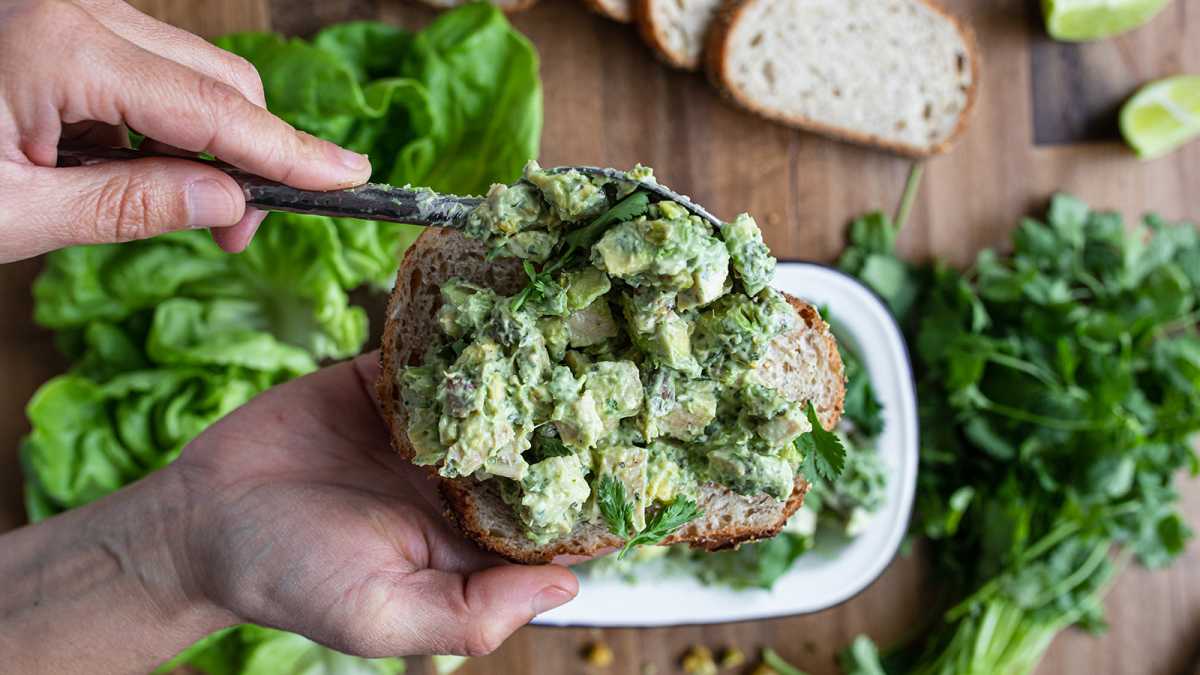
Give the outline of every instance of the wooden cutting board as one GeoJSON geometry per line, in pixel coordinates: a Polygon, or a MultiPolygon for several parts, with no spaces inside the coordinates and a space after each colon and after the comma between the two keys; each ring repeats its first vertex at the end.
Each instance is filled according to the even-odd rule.
{"type": "MultiPolygon", "coordinates": [[[[1200,219],[1200,142],[1151,164],[1136,161],[1115,139],[1115,108],[1143,81],[1184,71],[1200,72],[1200,13],[1194,0],[1177,0],[1150,25],[1126,37],[1083,47],[1054,44],[1043,35],[1036,3],[1022,0],[954,0],[946,4],[975,27],[983,53],[983,93],[969,131],[952,154],[929,161],[920,199],[900,242],[903,251],[916,258],[936,255],[967,264],[981,247],[1003,245],[1020,215],[1041,212],[1054,190],[1068,190],[1091,202],[1135,215],[1152,208],[1171,218],[1200,219]]],[[[542,164],[652,165],[663,181],[693,196],[724,218],[745,210],[757,215],[769,244],[779,257],[832,261],[841,250],[846,220],[871,208],[893,209],[910,166],[907,160],[805,134],[755,118],[725,103],[700,75],[672,71],[656,63],[631,28],[591,15],[575,0],[544,0],[532,10],[512,18],[540,49],[546,96],[542,164]]],[[[842,606],[811,616],[719,626],[645,630],[522,629],[495,654],[471,662],[461,673],[503,675],[597,673],[636,674],[652,663],[660,674],[678,672],[678,658],[689,645],[736,646],[750,653],[768,644],[811,673],[836,673],[833,654],[862,631],[886,644],[912,632],[926,612],[938,581],[924,577],[918,560],[900,558],[873,586],[842,606]],[[580,649],[595,639],[608,643],[617,657],[608,670],[591,669],[580,659],[580,649]]],[[[1112,630],[1098,638],[1070,631],[1057,639],[1038,673],[1189,673],[1200,654],[1200,546],[1194,543],[1170,571],[1124,573],[1107,600],[1112,630]]],[[[15,447],[27,427],[22,408],[38,385],[64,368],[47,333],[32,325],[29,285],[40,264],[30,261],[0,268],[0,440],[0,532],[22,523],[15,447]]],[[[432,12],[398,0],[205,0],[144,0],[133,3],[156,17],[208,37],[235,30],[270,29],[303,36],[334,20],[380,18],[413,28],[428,22],[432,12]]],[[[1192,525],[1200,524],[1200,484],[1190,480],[1183,489],[1192,525]]],[[[425,659],[409,659],[414,673],[432,673],[425,659]]]]}

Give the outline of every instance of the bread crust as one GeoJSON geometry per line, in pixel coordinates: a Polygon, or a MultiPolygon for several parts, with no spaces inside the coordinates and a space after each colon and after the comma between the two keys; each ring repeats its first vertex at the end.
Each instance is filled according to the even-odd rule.
{"type": "Polygon", "coordinates": [[[662,28],[657,22],[652,11],[652,3],[657,0],[630,0],[633,8],[632,17],[644,42],[650,47],[658,59],[674,68],[692,71],[700,70],[703,59],[702,53],[693,61],[669,48],[662,28]]]}
{"type": "MultiPolygon", "coordinates": [[[[515,279],[519,268],[511,261],[482,262],[483,247],[450,230],[427,229],[409,248],[400,266],[391,298],[380,352],[381,374],[376,386],[380,408],[388,424],[394,450],[409,461],[416,455],[407,435],[407,417],[396,381],[396,374],[407,365],[415,365],[424,354],[424,345],[404,344],[405,330],[419,325],[432,336],[433,316],[413,314],[420,309],[436,312],[436,305],[421,302],[441,284],[431,281],[422,266],[435,257],[448,251],[458,254],[453,272],[485,284],[479,273],[487,267],[502,268],[493,275],[502,291],[509,276],[515,279]]],[[[511,561],[526,564],[544,564],[559,556],[591,556],[624,543],[597,523],[583,523],[570,535],[542,546],[503,536],[489,528],[486,508],[499,500],[495,486],[472,478],[450,479],[437,475],[435,467],[424,467],[438,482],[447,517],[480,546],[511,561]]],[[[720,528],[700,532],[696,522],[684,526],[663,543],[689,543],[692,547],[713,550],[731,548],[748,541],[776,536],[799,507],[811,485],[798,474],[792,492],[775,519],[768,524],[730,522],[720,528]]],[[[840,420],[844,404],[843,367],[832,332],[814,307],[796,298],[785,295],[808,331],[816,331],[837,385],[829,408],[819,411],[822,425],[831,431],[840,420]]],[[[775,500],[765,495],[743,497],[716,483],[702,485],[701,507],[707,502],[722,499],[740,500],[747,510],[777,508],[775,500]]]]}
{"type": "Polygon", "coordinates": [[[630,23],[634,20],[632,1],[628,0],[622,3],[615,3],[626,11],[614,11],[614,5],[600,0],[585,0],[586,6],[594,12],[612,20],[622,23],[630,23]]]}
{"type": "Polygon", "coordinates": [[[730,60],[730,35],[743,13],[753,3],[765,0],[724,0],[707,34],[702,57],[709,80],[722,95],[749,111],[764,118],[847,142],[876,147],[902,155],[917,158],[928,157],[948,152],[966,130],[980,92],[980,54],[975,34],[969,26],[932,0],[910,0],[922,4],[951,23],[960,35],[968,52],[972,76],[966,95],[966,103],[951,134],[931,147],[916,146],[884,139],[872,134],[863,133],[801,117],[778,112],[759,105],[735,88],[727,70],[730,60]]]}

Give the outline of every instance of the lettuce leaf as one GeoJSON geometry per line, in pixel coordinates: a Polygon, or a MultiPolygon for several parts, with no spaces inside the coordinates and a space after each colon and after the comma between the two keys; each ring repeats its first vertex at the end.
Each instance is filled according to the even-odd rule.
{"type": "Polygon", "coordinates": [[[267,372],[232,369],[222,371],[182,368],[164,368],[123,373],[101,383],[76,373],[58,376],[40,387],[26,408],[33,430],[22,445],[22,463],[35,482],[30,518],[86,504],[138,479],[173,460],[190,440],[212,423],[273,384],[291,375],[288,371],[267,372]]]}
{"type": "Polygon", "coordinates": [[[240,675],[275,675],[281,673],[292,675],[398,675],[406,670],[404,660],[397,658],[368,659],[349,656],[324,647],[299,635],[251,625],[241,627],[241,636],[246,649],[240,675]]]}
{"type": "MultiPolygon", "coordinates": [[[[422,230],[412,225],[272,213],[244,253],[226,256],[203,231],[186,231],[126,244],[77,247],[50,254],[34,287],[36,322],[56,331],[58,344],[75,363],[69,373],[44,384],[26,408],[33,429],[21,448],[27,510],[34,522],[103,496],[173,460],[188,441],[226,413],[272,385],[315,369],[321,361],[357,354],[367,337],[367,313],[349,302],[349,290],[366,285],[380,290],[392,284],[400,255],[422,230]]],[[[263,78],[268,107],[295,127],[372,156],[375,181],[422,185],[457,194],[483,193],[491,183],[515,181],[526,161],[536,157],[542,121],[542,103],[536,51],[494,7],[481,2],[444,13],[424,30],[414,34],[382,23],[358,22],[327,27],[309,41],[267,33],[239,33],[215,42],[253,62],[263,78]]],[[[163,666],[161,673],[183,664],[212,675],[398,673],[405,667],[400,659],[367,660],[341,655],[295,635],[244,625],[208,637],[163,666]]]]}

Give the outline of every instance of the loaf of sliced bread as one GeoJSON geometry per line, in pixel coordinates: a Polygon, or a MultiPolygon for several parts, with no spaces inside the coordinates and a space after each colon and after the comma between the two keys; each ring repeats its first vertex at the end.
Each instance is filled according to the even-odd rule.
{"type": "Polygon", "coordinates": [[[628,23],[633,21],[632,0],[585,0],[586,5],[594,11],[606,17],[619,22],[628,23]]]}
{"type": "MultiPolygon", "coordinates": [[[[415,455],[407,434],[408,418],[400,394],[398,377],[406,366],[420,364],[430,343],[438,337],[435,316],[441,302],[440,285],[455,276],[509,295],[527,282],[520,265],[512,259],[485,261],[485,246],[455,231],[429,229],[406,251],[389,305],[381,352],[382,372],[377,386],[380,403],[396,450],[409,460],[415,455]]],[[[539,546],[530,541],[513,509],[501,499],[494,481],[440,478],[430,466],[446,502],[447,513],[466,534],[482,546],[513,561],[532,564],[547,562],[560,555],[593,555],[623,542],[598,523],[582,523],[569,535],[539,546]]],[[[829,328],[812,306],[789,296],[799,318],[796,329],[774,339],[761,370],[763,382],[797,401],[811,401],[824,428],[833,429],[840,420],[844,395],[844,372],[837,346],[829,328]]],[[[765,495],[741,496],[716,483],[703,485],[698,502],[705,515],[681,528],[664,543],[688,542],[692,545],[714,550],[776,535],[801,504],[809,484],[798,476],[791,497],[783,502],[765,495]]]]}
{"type": "Polygon", "coordinates": [[[926,0],[727,0],[708,34],[705,64],[714,83],[742,106],[771,119],[854,142],[871,144],[915,157],[945,152],[964,128],[978,92],[979,60],[972,32],[940,8],[926,0]]]}
{"type": "Polygon", "coordinates": [[[663,61],[675,67],[695,71],[701,67],[706,35],[721,4],[721,0],[634,0],[636,4],[634,14],[642,37],[663,61]]]}
{"type": "MultiPolygon", "coordinates": [[[[508,13],[526,10],[536,4],[537,0],[488,0],[493,4],[504,12],[508,13]]],[[[438,9],[448,9],[473,2],[475,0],[420,0],[425,4],[438,9]]]]}

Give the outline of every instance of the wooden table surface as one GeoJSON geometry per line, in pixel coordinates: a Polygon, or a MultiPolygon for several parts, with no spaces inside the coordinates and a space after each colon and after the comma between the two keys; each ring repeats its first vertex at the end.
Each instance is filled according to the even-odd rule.
{"type": "MultiPolygon", "coordinates": [[[[1171,218],[1200,219],[1200,142],[1158,162],[1140,163],[1115,138],[1115,109],[1141,82],[1184,71],[1200,73],[1200,2],[1177,0],[1150,25],[1125,37],[1083,47],[1054,44],[1042,35],[1036,2],[1021,0],[951,0],[948,7],[973,25],[981,44],[983,92],[969,131],[952,154],[929,161],[924,184],[910,224],[900,238],[903,252],[917,258],[938,255],[963,264],[982,247],[1002,245],[1020,216],[1042,210],[1050,194],[1061,189],[1133,216],[1152,208],[1171,218]]],[[[656,63],[631,29],[588,13],[575,0],[544,0],[512,20],[539,48],[546,96],[542,164],[651,165],[662,179],[727,218],[744,209],[756,215],[774,252],[781,257],[831,261],[840,252],[846,220],[869,209],[894,207],[910,165],[907,160],[798,132],[758,119],[724,103],[701,76],[672,71],[656,63]]],[[[691,644],[734,645],[750,652],[769,644],[811,673],[836,673],[833,654],[861,631],[886,644],[915,629],[938,582],[924,577],[918,560],[900,558],[868,590],[839,607],[811,616],[717,626],[643,630],[522,629],[496,653],[464,667],[463,674],[593,673],[578,656],[590,640],[605,640],[616,654],[609,673],[639,674],[644,664],[656,664],[658,674],[676,672],[679,655],[691,644]]],[[[1099,638],[1068,631],[1057,639],[1038,673],[1191,673],[1200,654],[1200,546],[1194,543],[1170,571],[1127,570],[1107,598],[1111,630],[1099,638]]],[[[0,532],[23,523],[15,445],[27,429],[22,407],[38,385],[64,368],[47,333],[32,325],[29,285],[40,265],[37,260],[0,267],[0,506],[0,532]]],[[[414,28],[426,23],[432,14],[400,0],[203,0],[144,0],[134,3],[152,15],[205,36],[246,29],[271,29],[302,36],[329,22],[376,17],[414,28]]],[[[1184,485],[1185,507],[1194,526],[1200,525],[1200,482],[1184,485]]],[[[424,660],[413,659],[413,673],[431,672],[424,660]]]]}

